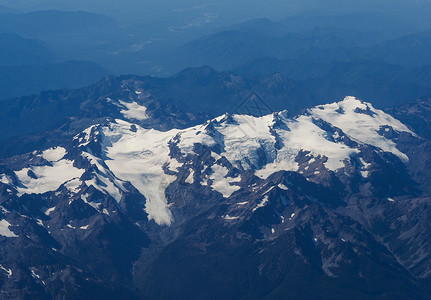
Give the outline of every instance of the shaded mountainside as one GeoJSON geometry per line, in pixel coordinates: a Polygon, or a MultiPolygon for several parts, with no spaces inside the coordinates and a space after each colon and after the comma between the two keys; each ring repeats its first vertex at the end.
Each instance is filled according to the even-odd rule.
{"type": "Polygon", "coordinates": [[[7,101],[12,98],[25,96],[31,94],[39,93],[44,90],[49,90],[63,88],[77,88],[91,84],[98,81],[109,74],[107,70],[96,64],[90,62],[80,61],[69,61],[61,63],[33,64],[29,65],[8,65],[0,66],[0,89],[2,92],[0,96],[0,101],[4,100],[7,101]]]}
{"type": "Polygon", "coordinates": [[[431,93],[429,76],[431,44],[430,30],[417,32],[412,25],[398,23],[401,19],[388,15],[363,13],[339,16],[298,16],[282,22],[275,22],[265,19],[260,19],[238,24],[192,41],[178,48],[174,48],[167,58],[159,60],[162,67],[179,70],[185,67],[207,65],[219,70],[229,70],[244,76],[266,76],[277,72],[296,82],[321,98],[330,101],[352,94],[382,106],[391,106],[401,104],[406,100],[427,96],[431,93]],[[394,30],[398,27],[405,30],[394,30]]]}
{"type": "MultiPolygon", "coordinates": [[[[0,244],[0,283],[7,298],[72,299],[88,298],[161,299],[277,299],[288,296],[293,299],[428,299],[431,270],[431,228],[429,224],[431,198],[427,189],[431,186],[429,171],[422,165],[431,163],[430,141],[419,136],[401,122],[368,103],[349,97],[340,102],[316,106],[294,117],[285,111],[264,115],[225,114],[205,122],[189,114],[174,111],[141,85],[149,78],[106,79],[103,90],[100,84],[83,90],[53,92],[32,99],[55,111],[61,111],[56,105],[71,105],[67,109],[70,113],[37,130],[42,135],[53,127],[65,124],[61,142],[37,151],[2,159],[0,163],[0,244]],[[63,120],[74,117],[73,122],[63,120]]],[[[17,121],[41,114],[30,105],[26,116],[15,115],[17,121]]],[[[15,103],[19,111],[26,107],[22,98],[15,103]]]]}
{"type": "MultiPolygon", "coordinates": [[[[312,60],[305,52],[303,57],[296,59],[281,60],[273,58],[261,58],[247,63],[235,69],[234,72],[242,75],[247,74],[257,76],[263,76],[277,72],[300,83],[315,94],[323,95],[328,99],[336,99],[348,94],[353,94],[364,99],[372,99],[373,103],[383,107],[393,106],[403,103],[408,99],[423,97],[431,94],[431,83],[429,73],[430,66],[415,68],[406,68],[393,64],[361,59],[350,61],[335,60],[335,61],[312,60]]],[[[324,57],[324,53],[314,53],[313,56],[319,55],[324,57]]]]}
{"type": "Polygon", "coordinates": [[[32,37],[36,36],[43,37],[47,35],[62,35],[74,32],[84,32],[88,30],[93,30],[94,28],[109,27],[116,25],[116,21],[113,19],[104,15],[79,11],[73,12],[53,10],[46,10],[42,11],[35,11],[27,13],[10,13],[2,14],[0,20],[0,32],[12,32],[17,33],[26,37],[32,37]]]}
{"type": "MultiPolygon", "coordinates": [[[[289,32],[285,25],[268,22],[251,22],[223,31],[209,35],[188,43],[178,48],[168,59],[165,65],[177,66],[181,68],[185,66],[191,66],[208,65],[220,70],[228,70],[242,65],[250,61],[264,57],[270,57],[280,59],[295,59],[312,50],[319,53],[330,52],[326,53],[326,57],[333,57],[335,52],[344,50],[347,54],[349,59],[361,58],[362,53],[356,40],[360,40],[360,36],[366,34],[354,31],[342,30],[335,28],[318,28],[305,32],[289,32]]],[[[315,56],[309,55],[309,59],[319,59],[315,56]]],[[[368,40],[372,39],[368,34],[368,40]]]]}
{"type": "Polygon", "coordinates": [[[52,53],[44,43],[40,41],[31,39],[25,39],[16,34],[4,33],[0,33],[0,65],[11,65],[34,64],[38,64],[50,62],[52,59],[52,53]]]}
{"type": "Polygon", "coordinates": [[[431,139],[431,98],[422,98],[404,104],[399,106],[386,109],[386,111],[404,123],[414,129],[417,133],[426,138],[431,139]]]}
{"type": "Polygon", "coordinates": [[[431,64],[428,54],[431,46],[431,33],[429,29],[430,23],[425,21],[420,25],[402,21],[399,17],[381,14],[365,13],[332,16],[319,16],[301,15],[278,22],[262,19],[253,20],[226,28],[187,43],[173,52],[167,65],[183,67],[188,66],[208,65],[221,70],[232,69],[254,60],[269,57],[282,60],[297,59],[306,56],[308,60],[324,63],[328,61],[339,60],[353,62],[364,60],[394,64],[409,68],[419,67],[431,64]]]}
{"type": "MultiPolygon", "coordinates": [[[[54,49],[51,38],[46,37],[55,32],[63,42],[70,41],[67,32],[72,36],[80,36],[80,31],[92,24],[97,27],[101,21],[93,20],[94,25],[91,21],[92,17],[82,13],[48,12],[39,12],[26,14],[0,14],[0,101],[32,94],[47,90],[63,88],[76,88],[89,85],[110,74],[106,69],[88,59],[75,59],[61,55],[54,49]]],[[[66,48],[70,48],[69,44],[66,48]]]]}

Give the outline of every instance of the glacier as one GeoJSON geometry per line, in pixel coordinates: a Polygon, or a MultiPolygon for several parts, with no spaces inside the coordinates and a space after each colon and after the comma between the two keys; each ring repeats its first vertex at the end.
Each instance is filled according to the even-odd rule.
{"type": "MultiPolygon", "coordinates": [[[[166,131],[144,128],[129,121],[117,119],[105,124],[94,125],[75,137],[72,150],[59,147],[46,150],[39,154],[46,164],[32,165],[13,171],[17,180],[12,180],[11,174],[0,174],[0,180],[14,188],[19,195],[55,191],[62,185],[67,186],[71,193],[78,192],[81,186],[91,186],[113,197],[119,204],[128,190],[128,182],[146,199],[145,209],[149,219],[160,225],[169,225],[174,221],[165,192],[167,187],[183,176],[186,184],[199,184],[208,186],[225,198],[229,198],[241,189],[241,171],[248,171],[264,180],[277,171],[289,171],[300,172],[299,155],[308,156],[308,164],[320,160],[328,171],[336,172],[346,166],[356,157],[362,165],[361,175],[366,178],[369,173],[367,160],[360,156],[362,145],[368,145],[379,151],[389,152],[405,163],[409,158],[398,149],[395,141],[384,134],[388,130],[415,135],[409,128],[391,116],[367,103],[353,97],[347,97],[342,101],[310,108],[300,115],[292,116],[286,111],[277,112],[261,117],[225,114],[200,125],[184,129],[173,129],[166,131]],[[210,149],[205,168],[201,170],[194,169],[190,158],[197,156],[197,144],[210,149]],[[93,167],[90,171],[69,157],[72,152],[78,152],[81,158],[93,167]],[[98,145],[100,152],[95,151],[91,145],[98,145]]],[[[133,119],[147,119],[146,108],[135,103],[125,106],[127,109],[121,113],[133,119]]],[[[88,203],[96,208],[95,203],[88,203]]]]}

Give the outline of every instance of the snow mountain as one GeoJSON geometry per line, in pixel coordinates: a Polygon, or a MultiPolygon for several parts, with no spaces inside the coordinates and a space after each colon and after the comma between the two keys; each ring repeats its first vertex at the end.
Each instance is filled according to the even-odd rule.
{"type": "MultiPolygon", "coordinates": [[[[226,114],[203,124],[182,130],[174,129],[165,132],[152,129],[145,129],[135,124],[120,119],[104,124],[93,125],[73,138],[74,143],[70,150],[60,147],[53,148],[31,155],[37,162],[19,170],[11,170],[1,175],[1,182],[10,186],[20,196],[27,194],[40,194],[57,191],[63,185],[73,194],[91,186],[120,202],[128,191],[126,186],[131,184],[145,198],[148,217],[160,225],[170,225],[173,219],[163,190],[176,180],[185,185],[197,184],[205,186],[227,199],[241,188],[241,174],[245,172],[263,179],[279,171],[289,171],[303,173],[306,179],[311,180],[322,172],[345,172],[344,168],[353,168],[365,181],[372,171],[371,163],[361,150],[371,148],[375,152],[384,152],[392,155],[404,162],[408,161],[408,156],[397,149],[395,141],[383,134],[392,131],[414,135],[405,125],[369,104],[352,97],[346,97],[342,102],[314,107],[304,114],[290,118],[287,111],[261,117],[226,114]],[[198,174],[191,163],[200,151],[207,151],[207,157],[203,161],[207,166],[198,174]],[[75,159],[77,151],[81,156],[75,159]]],[[[119,102],[123,107],[121,113],[130,119],[145,120],[145,107],[135,103],[119,102]]]]}
{"type": "MultiPolygon", "coordinates": [[[[142,90],[135,90],[133,99],[108,97],[101,99],[109,108],[104,118],[93,119],[87,128],[72,136],[65,136],[59,145],[0,160],[0,241],[3,245],[0,257],[0,282],[5,295],[15,298],[26,297],[53,299],[84,297],[82,293],[96,297],[138,299],[168,299],[174,297],[196,299],[244,298],[251,299],[276,299],[288,293],[293,297],[311,299],[318,294],[323,299],[334,299],[334,289],[341,298],[350,297],[376,299],[403,298],[426,298],[431,272],[431,229],[427,221],[431,199],[428,193],[431,177],[422,164],[431,162],[430,142],[390,115],[354,97],[347,97],[342,101],[313,107],[298,115],[283,111],[261,116],[226,114],[197,125],[161,127],[154,117],[168,114],[155,114],[142,90]],[[309,286],[310,277],[315,283],[309,286]]],[[[193,117],[181,113],[189,119],[181,124],[189,124],[193,117]]]]}

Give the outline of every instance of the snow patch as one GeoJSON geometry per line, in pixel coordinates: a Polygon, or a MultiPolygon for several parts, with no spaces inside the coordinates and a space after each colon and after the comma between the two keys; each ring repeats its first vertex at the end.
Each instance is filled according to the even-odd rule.
{"type": "Polygon", "coordinates": [[[129,102],[121,101],[120,99],[119,103],[126,109],[124,109],[120,111],[123,116],[128,119],[132,119],[142,121],[148,119],[149,117],[146,112],[147,108],[145,106],[141,105],[140,105],[136,102],[129,102]]]}
{"type": "Polygon", "coordinates": [[[36,280],[41,282],[44,286],[45,284],[45,283],[35,271],[35,267],[31,267],[30,269],[32,277],[36,280]]]}
{"type": "Polygon", "coordinates": [[[5,271],[8,278],[9,278],[11,277],[13,273],[11,269],[8,269],[6,268],[2,265],[0,265],[0,269],[4,271],[4,273],[5,271]]]}
{"type": "MultiPolygon", "coordinates": [[[[39,219],[35,219],[36,222],[39,226],[44,227],[43,221],[39,219]]],[[[49,228],[49,225],[48,226],[49,228]]]]}
{"type": "Polygon", "coordinates": [[[15,172],[22,186],[17,187],[18,195],[29,194],[33,193],[38,194],[56,190],[65,182],[72,180],[72,179],[81,177],[84,172],[84,169],[79,169],[73,166],[73,161],[62,159],[66,153],[64,148],[58,147],[43,152],[42,157],[53,165],[39,166],[34,166],[20,170],[15,172]],[[28,175],[33,173],[35,174],[32,176],[28,175]]]}
{"type": "MultiPolygon", "coordinates": [[[[94,129],[98,128],[94,125],[86,129],[80,134],[76,135],[73,139],[74,140],[78,140],[79,143],[78,147],[84,147],[88,145],[90,143],[91,139],[91,133],[94,129]],[[83,133],[83,137],[82,135],[83,133]]],[[[98,130],[93,133],[98,134],[98,130]]],[[[96,142],[98,141],[96,140],[95,140],[96,142]]]]}
{"type": "Polygon", "coordinates": [[[361,171],[360,172],[363,178],[367,178],[369,174],[369,171],[367,170],[371,165],[371,163],[368,163],[363,160],[363,158],[359,157],[361,158],[359,158],[362,165],[361,171]]]}
{"type": "Polygon", "coordinates": [[[211,179],[213,183],[212,182],[211,188],[212,188],[223,195],[223,197],[227,198],[231,196],[234,192],[240,189],[240,186],[234,186],[229,182],[231,182],[233,178],[229,177],[226,177],[229,171],[226,167],[218,165],[219,164],[214,164],[211,168],[213,172],[210,176],[209,178],[211,179]]]}
{"type": "Polygon", "coordinates": [[[4,219],[2,220],[0,220],[0,235],[7,237],[18,237],[18,235],[17,235],[8,228],[12,225],[6,220],[4,219]]]}
{"type": "Polygon", "coordinates": [[[265,207],[269,200],[269,198],[267,194],[262,200],[252,211],[254,212],[258,209],[264,207],[265,207]]]}
{"type": "Polygon", "coordinates": [[[67,153],[65,148],[61,147],[53,147],[55,148],[48,149],[42,152],[42,157],[46,160],[50,162],[53,162],[61,160],[66,154],[67,153]]]}
{"type": "Polygon", "coordinates": [[[1,174],[0,177],[0,182],[7,185],[11,185],[12,181],[9,177],[4,174],[1,174]]]}
{"type": "Polygon", "coordinates": [[[283,190],[289,190],[289,188],[284,184],[279,184],[278,187],[283,190]]]}
{"type": "Polygon", "coordinates": [[[188,176],[185,181],[185,183],[192,184],[193,184],[194,180],[194,170],[190,170],[190,174],[188,176]]]}
{"type": "Polygon", "coordinates": [[[45,214],[49,216],[56,208],[55,206],[53,207],[52,207],[46,210],[45,213],[45,214]]]}
{"type": "Polygon", "coordinates": [[[81,198],[83,201],[85,203],[91,206],[97,211],[100,213],[101,211],[100,209],[101,203],[97,203],[88,201],[88,199],[89,195],[87,194],[83,194],[82,193],[81,198]]]}
{"type": "Polygon", "coordinates": [[[226,220],[235,220],[240,218],[238,216],[234,217],[228,216],[230,215],[226,215],[222,217],[226,220]]]}
{"type": "Polygon", "coordinates": [[[79,192],[82,182],[77,178],[75,178],[65,183],[64,185],[71,193],[75,194],[79,192]]]}

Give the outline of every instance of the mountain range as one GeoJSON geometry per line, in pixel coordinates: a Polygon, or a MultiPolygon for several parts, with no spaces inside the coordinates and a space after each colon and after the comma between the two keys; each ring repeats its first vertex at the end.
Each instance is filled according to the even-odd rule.
{"type": "Polygon", "coordinates": [[[431,38],[430,5],[422,1],[362,1],[357,3],[335,0],[294,3],[278,0],[266,2],[264,9],[259,1],[221,1],[204,4],[196,0],[145,3],[141,1],[64,1],[60,3],[16,0],[13,5],[0,0],[0,13],[0,299],[431,299],[431,75],[431,38]],[[76,6],[92,12],[77,11],[76,6]]]}
{"type": "MultiPolygon", "coordinates": [[[[431,254],[429,215],[431,176],[431,146],[427,129],[430,99],[420,99],[384,111],[352,96],[325,104],[304,105],[300,113],[276,108],[268,111],[270,105],[257,92],[238,99],[226,112],[213,117],[203,103],[198,107],[181,105],[189,96],[176,93],[178,103],[158,90],[158,81],[151,77],[110,77],[89,88],[51,92],[8,102],[4,110],[17,129],[11,133],[2,125],[1,137],[18,143],[25,136],[38,136],[40,140],[17,151],[3,151],[0,163],[0,244],[0,283],[4,297],[50,299],[64,298],[145,299],[187,298],[192,299],[278,299],[287,295],[293,299],[427,299],[430,294],[431,254]]],[[[179,86],[179,76],[165,81],[166,86],[179,86]]],[[[207,84],[206,76],[196,76],[196,83],[207,84]]],[[[205,73],[214,75],[212,69],[204,68],[205,73]]],[[[215,103],[209,97],[200,102],[215,103]]]]}
{"type": "MultiPolygon", "coordinates": [[[[74,11],[49,10],[30,12],[0,12],[0,77],[4,83],[0,100],[5,100],[51,89],[66,88],[75,88],[92,84],[108,74],[151,74],[155,76],[173,77],[185,68],[207,66],[222,72],[229,71],[239,75],[260,77],[279,73],[325,100],[338,99],[350,94],[387,106],[401,103],[408,99],[424,97],[430,94],[429,65],[430,40],[429,21],[417,14],[416,18],[401,17],[397,14],[364,12],[322,15],[307,13],[282,18],[276,21],[260,18],[222,27],[213,25],[212,14],[206,15],[203,7],[202,15],[190,20],[190,24],[181,25],[180,19],[174,19],[168,24],[155,26],[151,31],[152,22],[145,19],[120,21],[102,14],[74,11]],[[80,61],[77,74],[71,71],[70,63],[80,61]],[[57,75],[62,72],[66,75],[64,79],[57,75]],[[86,76],[87,72],[94,76],[86,76]]],[[[172,15],[178,14],[185,21],[197,13],[193,11],[181,13],[181,8],[172,15]]]]}

